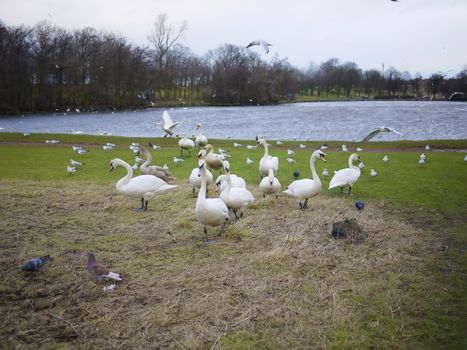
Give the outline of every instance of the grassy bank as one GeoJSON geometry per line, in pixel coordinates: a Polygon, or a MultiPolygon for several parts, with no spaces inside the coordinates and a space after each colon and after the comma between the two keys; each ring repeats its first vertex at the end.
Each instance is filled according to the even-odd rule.
{"type": "MultiPolygon", "coordinates": [[[[194,201],[187,179],[196,162],[194,154],[178,167],[171,158],[180,155],[174,139],[123,138],[80,135],[5,134],[0,134],[0,222],[3,276],[0,288],[2,317],[0,336],[5,347],[41,347],[159,348],[238,349],[261,348],[380,348],[384,349],[443,348],[465,348],[466,310],[465,204],[467,200],[466,167],[461,149],[467,149],[467,141],[430,141],[431,151],[424,151],[425,142],[373,142],[362,145],[361,157],[366,166],[350,198],[327,188],[330,178],[322,177],[323,193],[309,202],[310,210],[302,212],[292,198],[261,198],[257,186],[259,179],[258,164],[264,150],[248,151],[245,146],[254,141],[239,141],[244,147],[237,149],[232,146],[233,140],[211,140],[213,146],[230,150],[232,172],[244,177],[257,200],[246,212],[243,219],[230,225],[225,236],[208,245],[204,243],[202,229],[193,216],[194,201]],[[178,189],[150,201],[148,213],[136,213],[131,210],[138,203],[115,192],[114,183],[125,174],[121,168],[109,174],[107,165],[115,156],[134,164],[134,154],[127,148],[131,141],[146,145],[149,140],[163,148],[152,152],[155,164],[167,163],[177,178],[178,189]],[[85,267],[84,251],[93,249],[98,257],[125,277],[113,292],[107,293],[91,282],[85,267]],[[369,237],[362,245],[329,238],[331,223],[346,218],[356,218],[369,237]],[[18,267],[25,259],[45,254],[56,256],[55,261],[35,276],[22,275],[18,267]],[[75,174],[67,174],[65,168],[70,158],[84,162],[75,174]],[[91,151],[82,157],[73,152],[70,146],[79,144],[91,151]],[[365,201],[366,208],[358,213],[352,204],[357,197],[365,201]],[[106,141],[117,144],[117,150],[103,151],[101,147],[106,141]],[[418,158],[422,151],[427,155],[427,164],[419,167],[418,158]],[[57,145],[44,144],[45,138],[61,140],[57,145]],[[369,177],[369,168],[376,168],[379,176],[369,177]],[[383,154],[389,155],[389,164],[383,165],[383,154]],[[246,156],[254,160],[253,167],[246,164],[246,156]]],[[[293,171],[299,171],[301,178],[310,177],[308,162],[311,151],[319,146],[320,142],[300,142],[308,145],[305,150],[299,148],[299,142],[290,141],[279,147],[273,141],[270,153],[280,157],[279,179],[284,190],[293,179],[293,171]],[[295,150],[296,164],[286,163],[287,149],[295,150]]],[[[339,151],[341,142],[328,142],[327,163],[317,163],[318,174],[326,167],[330,172],[347,166],[348,154],[339,151]]],[[[357,144],[347,143],[352,150],[357,144]]]]}

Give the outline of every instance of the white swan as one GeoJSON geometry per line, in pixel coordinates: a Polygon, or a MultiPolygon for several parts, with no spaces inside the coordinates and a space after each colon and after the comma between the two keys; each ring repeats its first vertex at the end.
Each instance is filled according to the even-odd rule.
{"type": "MultiPolygon", "coordinates": [[[[193,194],[194,197],[195,195],[195,190],[198,189],[198,191],[201,187],[201,177],[199,174],[199,167],[195,167],[192,171],[189,178],[189,182],[192,186],[193,194]]],[[[213,176],[211,172],[207,169],[206,170],[206,187],[210,187],[209,186],[213,181],[213,176]]]]}
{"type": "Polygon", "coordinates": [[[206,198],[206,162],[202,158],[199,162],[199,175],[201,178],[201,186],[198,195],[195,207],[195,217],[204,227],[204,233],[208,242],[207,230],[207,226],[215,226],[213,227],[221,226],[218,236],[222,234],[229,219],[229,211],[225,203],[220,198],[206,198]]]}
{"type": "Polygon", "coordinates": [[[198,131],[198,134],[195,139],[195,142],[198,147],[204,147],[208,144],[208,140],[204,133],[203,125],[200,123],[199,122],[196,126],[198,131]]]}
{"type": "Polygon", "coordinates": [[[163,114],[162,119],[163,117],[163,129],[166,134],[163,136],[165,137],[173,135],[175,127],[179,124],[181,123],[179,122],[173,122],[168,112],[169,111],[164,111],[163,114]]]}
{"type": "Polygon", "coordinates": [[[260,175],[261,179],[265,176],[267,176],[269,171],[269,169],[273,169],[275,176],[277,172],[279,167],[279,161],[278,157],[275,157],[269,156],[268,151],[268,147],[267,143],[265,139],[257,138],[257,142],[256,147],[260,146],[258,145],[263,145],[264,149],[264,154],[260,161],[259,166],[260,175]]]}
{"type": "Polygon", "coordinates": [[[281,185],[279,181],[274,175],[273,169],[269,169],[268,176],[263,178],[260,183],[259,186],[260,190],[263,194],[263,198],[264,197],[268,194],[275,194],[277,199],[278,193],[279,193],[281,189],[281,185]]]}
{"type": "Polygon", "coordinates": [[[216,186],[219,188],[223,180],[227,184],[225,189],[220,194],[219,198],[224,201],[228,208],[233,210],[236,219],[239,219],[237,212],[238,210],[240,212],[240,216],[243,216],[243,212],[247,205],[253,202],[254,198],[250,191],[245,188],[236,187],[232,187],[231,179],[229,175],[220,175],[216,180],[216,186]]]}
{"type": "Polygon", "coordinates": [[[353,161],[360,161],[360,158],[358,154],[351,154],[348,161],[349,167],[337,171],[331,180],[329,185],[329,189],[337,187],[341,187],[341,192],[343,192],[343,186],[349,186],[348,194],[350,195],[352,185],[357,181],[360,176],[361,172],[359,167],[353,165],[353,161]]]}
{"type": "Polygon", "coordinates": [[[149,151],[145,149],[141,148],[140,153],[146,156],[146,161],[140,166],[140,170],[142,174],[151,175],[155,176],[167,182],[168,182],[175,179],[172,175],[169,170],[167,170],[162,167],[154,165],[150,165],[152,161],[152,157],[149,151]]]}
{"type": "Polygon", "coordinates": [[[127,174],[117,182],[116,187],[117,191],[130,197],[141,198],[141,208],[135,209],[147,211],[148,200],[155,196],[156,194],[161,193],[178,186],[174,185],[170,185],[157,177],[150,175],[142,175],[133,177],[133,171],[129,164],[120,159],[116,158],[110,162],[110,172],[119,166],[123,166],[127,170],[127,174]]]}
{"type": "Polygon", "coordinates": [[[206,151],[202,153],[205,155],[204,158],[209,169],[220,170],[223,166],[223,158],[218,154],[214,153],[214,151],[212,145],[208,144],[205,148],[206,151]]]}
{"type": "Polygon", "coordinates": [[[313,179],[302,179],[293,181],[288,187],[288,189],[283,192],[290,196],[295,197],[299,199],[299,201],[304,200],[304,203],[299,202],[300,208],[304,209],[308,208],[307,203],[308,199],[313,197],[317,195],[321,192],[322,186],[321,182],[317,174],[315,167],[315,160],[318,158],[324,162],[326,162],[325,155],[321,150],[317,150],[312,153],[309,161],[310,167],[312,173],[313,179]]]}
{"type": "MultiPolygon", "coordinates": [[[[230,170],[230,166],[229,162],[225,160],[223,163],[224,171],[226,175],[230,175],[231,182],[231,186],[234,187],[246,188],[246,183],[244,179],[243,178],[231,173],[230,170]]],[[[219,189],[219,193],[226,189],[227,185],[227,181],[222,181],[219,189]]]]}
{"type": "Polygon", "coordinates": [[[180,154],[182,158],[183,156],[183,150],[187,150],[189,151],[189,155],[191,155],[191,149],[195,147],[195,142],[192,140],[184,136],[178,141],[178,144],[180,148],[180,154]]]}

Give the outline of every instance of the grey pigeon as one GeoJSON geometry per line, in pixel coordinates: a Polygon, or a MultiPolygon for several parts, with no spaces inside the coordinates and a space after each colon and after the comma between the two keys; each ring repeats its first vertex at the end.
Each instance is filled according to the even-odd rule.
{"type": "Polygon", "coordinates": [[[21,267],[22,271],[40,271],[43,265],[48,262],[53,260],[53,258],[48,255],[43,257],[37,258],[35,258],[25,261],[21,267]]]}
{"type": "Polygon", "coordinates": [[[96,261],[95,255],[91,252],[87,252],[88,261],[87,264],[87,268],[92,275],[100,282],[104,279],[109,279],[115,281],[121,281],[120,274],[112,272],[106,267],[101,263],[96,261]]]}

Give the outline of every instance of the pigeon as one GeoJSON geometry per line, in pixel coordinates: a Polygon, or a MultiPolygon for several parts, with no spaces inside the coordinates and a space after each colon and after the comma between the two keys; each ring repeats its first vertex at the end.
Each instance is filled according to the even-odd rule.
{"type": "Polygon", "coordinates": [[[358,210],[362,210],[364,207],[364,202],[360,200],[359,200],[355,202],[355,205],[358,210]]]}
{"type": "Polygon", "coordinates": [[[150,147],[155,150],[160,150],[161,148],[162,147],[151,143],[150,141],[149,143],[149,147],[150,147]]]}
{"type": "Polygon", "coordinates": [[[399,136],[403,136],[403,134],[389,127],[379,127],[377,128],[369,133],[369,134],[362,139],[361,142],[365,142],[368,141],[380,133],[385,132],[393,132],[399,135],[399,136]]]}
{"type": "Polygon", "coordinates": [[[100,282],[104,279],[109,279],[115,281],[120,281],[122,280],[120,276],[120,274],[112,272],[106,267],[101,263],[96,261],[95,255],[91,252],[87,252],[88,261],[87,264],[87,268],[90,273],[100,282]]]}
{"type": "Polygon", "coordinates": [[[53,260],[53,258],[48,255],[43,257],[37,258],[35,258],[25,261],[21,267],[22,271],[40,271],[43,265],[48,262],[53,260]]]}
{"type": "Polygon", "coordinates": [[[300,172],[297,170],[296,169],[293,173],[293,177],[296,179],[298,179],[300,175],[300,172]]]}
{"type": "Polygon", "coordinates": [[[273,46],[272,45],[263,40],[255,40],[257,41],[253,41],[246,46],[246,48],[249,48],[256,45],[261,46],[266,52],[267,55],[269,52],[269,46],[273,46]]]}

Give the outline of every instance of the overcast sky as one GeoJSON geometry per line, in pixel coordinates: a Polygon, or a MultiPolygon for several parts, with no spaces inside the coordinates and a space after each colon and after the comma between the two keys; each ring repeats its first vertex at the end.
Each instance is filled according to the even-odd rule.
{"type": "Polygon", "coordinates": [[[0,19],[7,25],[33,25],[43,19],[59,26],[73,29],[88,26],[118,34],[139,45],[150,45],[147,38],[159,13],[168,13],[170,23],[178,25],[186,19],[188,28],[181,42],[200,55],[225,43],[243,46],[256,39],[264,39],[273,45],[267,57],[258,46],[252,47],[268,61],[276,54],[282,58],[287,57],[290,63],[299,68],[307,67],[312,62],[317,64],[336,56],[341,62],[354,61],[360,68],[367,69],[393,66],[401,71],[419,72],[425,75],[436,72],[443,72],[449,76],[462,70],[467,63],[467,0],[401,0],[395,2],[385,0],[178,0],[0,0],[0,19]]]}

